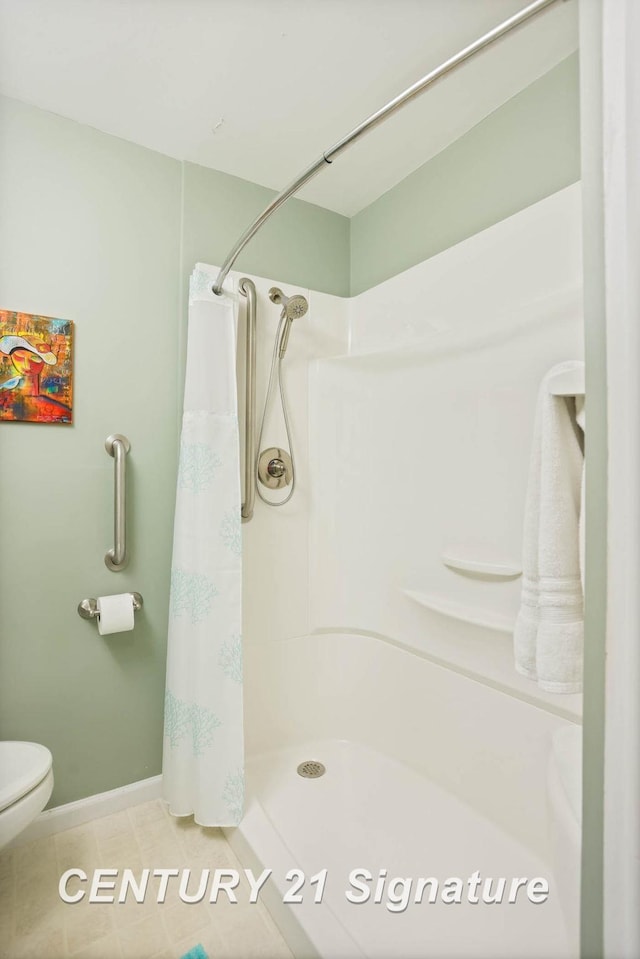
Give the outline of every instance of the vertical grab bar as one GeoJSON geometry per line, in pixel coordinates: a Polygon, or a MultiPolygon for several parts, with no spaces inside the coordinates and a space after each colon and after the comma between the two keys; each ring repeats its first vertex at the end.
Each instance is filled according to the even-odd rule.
{"type": "Polygon", "coordinates": [[[255,461],[256,457],[255,444],[256,388],[255,378],[256,370],[256,288],[252,280],[244,276],[239,282],[240,292],[247,298],[246,325],[245,380],[245,447],[244,470],[244,499],[241,509],[242,521],[249,521],[253,517],[255,497],[255,461]]]}
{"type": "Polygon", "coordinates": [[[105,554],[105,564],[111,571],[119,571],[125,568],[128,562],[126,542],[126,480],[125,459],[130,450],[130,442],[125,436],[118,434],[113,434],[106,439],[105,444],[106,451],[114,458],[114,547],[105,554]]]}

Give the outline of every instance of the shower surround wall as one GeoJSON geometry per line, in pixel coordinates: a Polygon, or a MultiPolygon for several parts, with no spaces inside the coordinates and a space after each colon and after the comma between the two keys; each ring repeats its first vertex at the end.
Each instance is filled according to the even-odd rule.
{"type": "MultiPolygon", "coordinates": [[[[537,390],[544,372],[559,360],[582,357],[580,189],[576,184],[349,301],[309,291],[310,315],[294,326],[284,369],[291,395],[297,455],[311,460],[299,459],[299,492],[288,506],[271,512],[258,502],[255,521],[244,526],[248,626],[246,640],[262,659],[254,678],[251,655],[246,702],[252,722],[249,747],[264,750],[273,739],[264,709],[287,739],[308,724],[304,716],[283,725],[271,682],[264,682],[262,661],[282,654],[264,641],[348,631],[381,637],[534,707],[537,715],[580,721],[581,695],[553,696],[514,672],[510,631],[518,608],[521,581],[516,575],[502,579],[451,570],[443,561],[445,554],[520,566],[522,545],[522,521],[537,390]],[[297,548],[288,548],[288,535],[296,537],[297,548]],[[309,379],[309,427],[305,422],[309,379]]],[[[256,277],[265,329],[258,364],[258,394],[263,396],[277,312],[266,296],[270,281],[256,277]]],[[[276,680],[278,690],[289,680],[276,680]]]]}
{"type": "MultiPolygon", "coordinates": [[[[581,714],[581,696],[549,696],[513,671],[511,628],[519,605],[520,578],[500,579],[453,569],[443,561],[449,557],[521,566],[522,522],[537,392],[542,375],[559,360],[583,356],[580,220],[580,194],[578,186],[569,188],[352,300],[350,356],[316,364],[311,425],[315,464],[332,462],[337,465],[319,491],[312,529],[311,624],[316,631],[339,627],[389,638],[428,659],[559,716],[574,719],[581,714]],[[497,618],[500,630],[488,624],[497,618]]],[[[510,820],[513,814],[497,784],[451,767],[451,749],[441,779],[467,780],[467,789],[491,817],[500,807],[510,820]]],[[[506,730],[483,731],[498,753],[503,742],[507,758],[515,746],[506,730]]],[[[539,716],[541,759],[549,726],[546,712],[525,709],[522,714],[539,716]]],[[[533,832],[530,817],[517,815],[518,829],[533,832]]]]}
{"type": "MultiPolygon", "coordinates": [[[[525,494],[538,384],[548,368],[563,359],[582,357],[581,204],[576,184],[347,302],[310,291],[310,312],[292,330],[289,380],[302,487],[290,505],[270,513],[259,503],[254,520],[245,530],[246,561],[245,698],[249,796],[246,818],[231,838],[245,863],[285,870],[293,867],[345,877],[354,866],[389,867],[391,875],[419,875],[439,860],[445,876],[479,868],[484,875],[550,875],[546,782],[552,735],[581,718],[581,697],[548,695],[514,672],[510,628],[517,612],[521,581],[455,571],[443,564],[443,554],[519,567],[525,494]],[[298,779],[295,765],[306,758],[326,761],[328,774],[316,783],[298,779]],[[453,838],[462,833],[475,853],[474,864],[466,864],[453,838]],[[499,856],[482,847],[482,837],[490,835],[499,856]],[[307,379],[309,392],[308,433],[305,420],[307,379]],[[320,815],[325,825],[320,835],[313,826],[320,815]]],[[[388,927],[382,909],[362,922],[330,894],[322,908],[295,909],[302,931],[291,918],[281,917],[294,948],[302,954],[343,955],[387,955],[394,940],[406,955],[420,955],[420,929],[411,918],[388,927]]],[[[533,955],[570,955],[555,897],[553,908],[528,930],[526,917],[502,938],[506,957],[525,942],[533,955]]],[[[434,916],[442,955],[459,955],[452,930],[434,916]]],[[[488,926],[475,942],[480,954],[496,931],[488,926]]],[[[264,302],[273,335],[276,318],[264,302]]],[[[271,281],[261,280],[263,300],[271,281]]]]}
{"type": "Polygon", "coordinates": [[[512,575],[500,579],[452,569],[446,559],[521,567],[524,502],[538,386],[545,372],[559,360],[583,357],[579,186],[572,186],[351,300],[349,356],[316,364],[310,433],[316,447],[315,476],[324,462],[334,464],[321,483],[314,524],[311,621],[316,628],[340,626],[389,635],[420,651],[570,716],[578,708],[579,697],[546,696],[534,683],[513,676],[509,634],[518,606],[522,581],[512,575]],[[454,617],[496,625],[462,630],[473,642],[457,641],[462,628],[454,617]]]}

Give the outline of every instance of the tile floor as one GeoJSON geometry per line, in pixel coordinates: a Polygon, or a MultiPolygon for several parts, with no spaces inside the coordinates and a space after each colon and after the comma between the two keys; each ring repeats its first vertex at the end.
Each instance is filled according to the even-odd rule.
{"type": "MultiPolygon", "coordinates": [[[[292,959],[290,952],[262,902],[250,905],[248,887],[237,889],[238,903],[232,905],[224,894],[212,905],[206,896],[200,904],[181,903],[176,886],[170,887],[164,904],[156,903],[158,879],[151,878],[145,902],[139,904],[132,899],[124,904],[88,903],[86,899],[74,905],[63,903],[58,894],[58,881],[63,871],[74,866],[85,871],[90,878],[95,868],[132,869],[137,878],[143,868],[191,868],[193,877],[189,892],[196,888],[202,869],[242,869],[220,830],[202,828],[189,819],[171,817],[159,799],[95,820],[87,824],[0,853],[0,959],[178,959],[200,942],[211,959],[292,959]]],[[[69,881],[70,893],[82,887],[76,880],[69,881]]]]}

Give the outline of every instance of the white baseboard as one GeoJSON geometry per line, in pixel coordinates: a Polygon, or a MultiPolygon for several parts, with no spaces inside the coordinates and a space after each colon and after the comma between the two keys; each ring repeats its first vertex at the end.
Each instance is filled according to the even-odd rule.
{"type": "Polygon", "coordinates": [[[49,836],[121,810],[161,797],[162,776],[159,775],[44,811],[26,829],[9,844],[6,848],[23,845],[29,842],[49,836]]]}

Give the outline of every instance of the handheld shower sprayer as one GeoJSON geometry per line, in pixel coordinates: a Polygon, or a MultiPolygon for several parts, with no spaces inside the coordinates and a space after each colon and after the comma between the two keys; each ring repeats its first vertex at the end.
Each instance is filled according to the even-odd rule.
{"type": "Polygon", "coordinates": [[[294,492],[296,475],[291,430],[287,405],[287,400],[281,373],[282,360],[287,350],[290,331],[293,320],[305,316],[309,307],[307,299],[299,293],[288,298],[279,287],[272,287],[269,291],[269,297],[272,302],[282,307],[274,345],[270,374],[258,441],[257,479],[256,490],[259,497],[268,505],[275,507],[283,506],[290,500],[294,492]],[[284,448],[282,444],[262,450],[262,439],[268,410],[274,390],[277,386],[279,390],[282,413],[289,451],[284,448]],[[287,486],[291,487],[284,499],[273,501],[265,497],[260,488],[260,484],[272,489],[280,489],[287,486]]]}
{"type": "Polygon", "coordinates": [[[306,314],[308,310],[308,302],[304,296],[298,294],[288,297],[278,287],[272,287],[269,291],[269,297],[272,302],[282,306],[281,320],[285,320],[278,348],[278,355],[279,359],[283,358],[287,349],[290,331],[293,320],[300,318],[306,314]]]}

